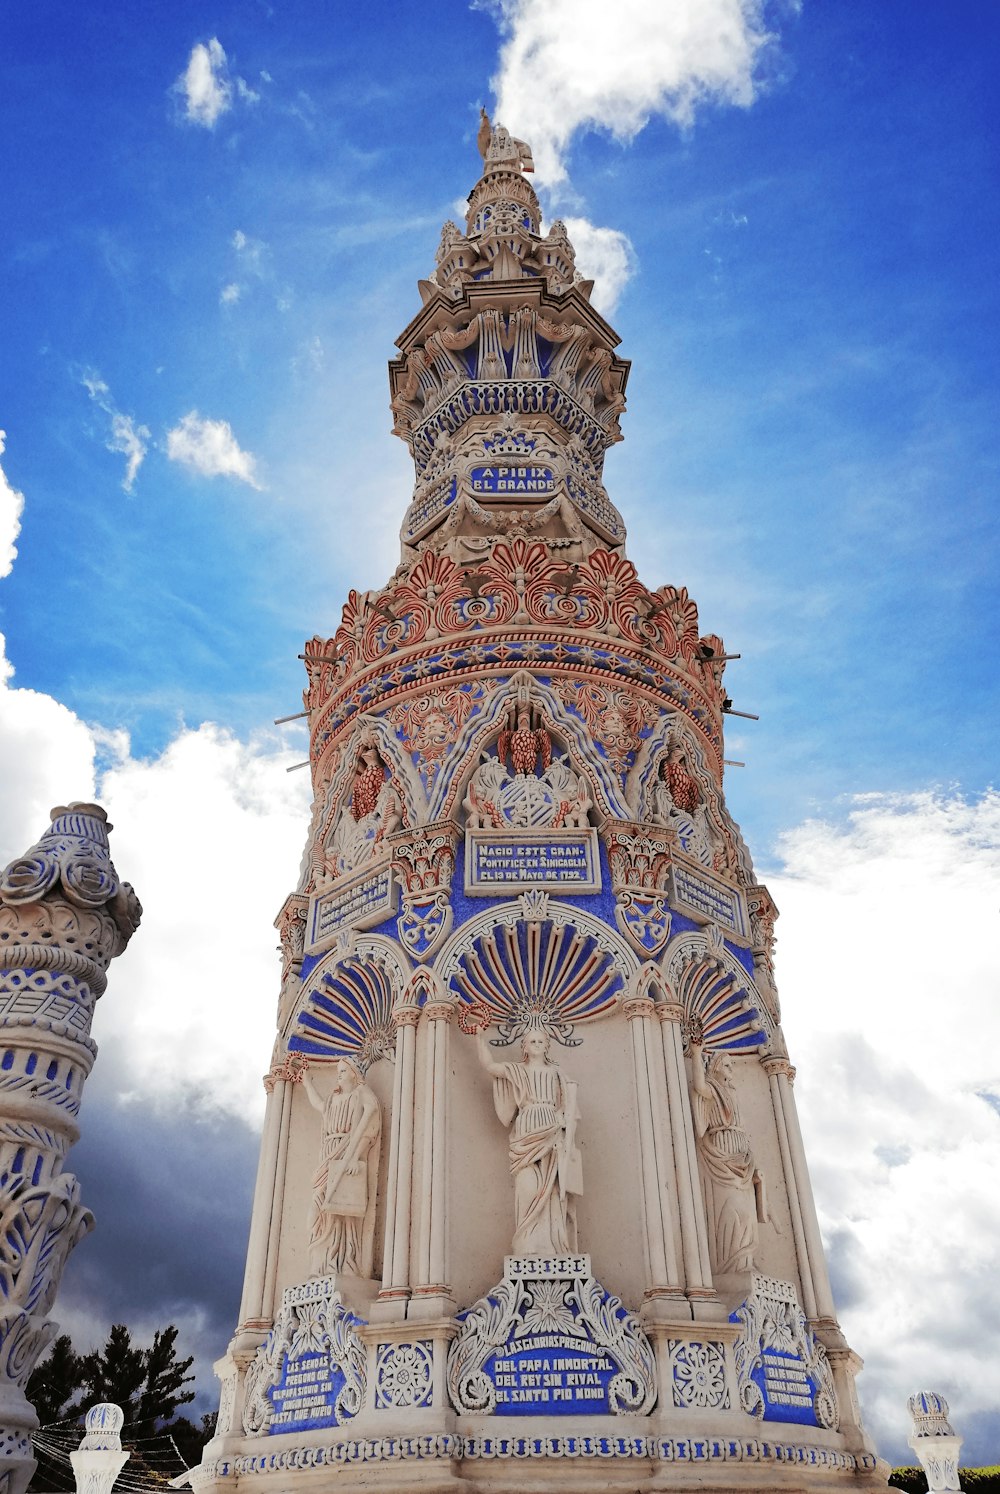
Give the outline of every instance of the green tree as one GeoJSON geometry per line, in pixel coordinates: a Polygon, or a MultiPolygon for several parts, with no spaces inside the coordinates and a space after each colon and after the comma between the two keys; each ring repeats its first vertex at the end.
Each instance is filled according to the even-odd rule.
{"type": "Polygon", "coordinates": [[[176,1351],[177,1328],[172,1325],[155,1333],[152,1345],[144,1353],[145,1376],[136,1405],[136,1435],[152,1434],[158,1424],[169,1423],[174,1417],[179,1407],[194,1400],[194,1392],[185,1388],[193,1382],[194,1376],[190,1373],[193,1357],[179,1360],[176,1351]]]}
{"type": "Polygon", "coordinates": [[[204,1445],[214,1436],[217,1418],[217,1413],[213,1412],[202,1416],[200,1427],[195,1427],[193,1423],[184,1416],[179,1416],[163,1429],[164,1434],[172,1438],[180,1458],[187,1467],[193,1467],[200,1462],[204,1445]]]}
{"type": "Polygon", "coordinates": [[[93,1404],[111,1401],[122,1409],[126,1427],[136,1422],[139,1400],[146,1378],[148,1350],[133,1346],[128,1328],[122,1324],[114,1324],[111,1329],[104,1348],[83,1356],[83,1392],[74,1405],[71,1414],[81,1414],[93,1404]]]}
{"type": "Polygon", "coordinates": [[[27,1399],[34,1405],[41,1426],[64,1419],[65,1408],[82,1390],[84,1382],[83,1360],[74,1352],[69,1335],[60,1335],[55,1341],[48,1355],[34,1370],[27,1381],[26,1390],[27,1399]]]}

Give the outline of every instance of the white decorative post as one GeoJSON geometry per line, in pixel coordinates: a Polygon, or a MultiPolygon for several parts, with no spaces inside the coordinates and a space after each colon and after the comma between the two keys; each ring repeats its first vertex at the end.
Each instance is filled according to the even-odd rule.
{"type": "Polygon", "coordinates": [[[118,1476],[130,1456],[130,1452],[122,1449],[120,1434],[124,1419],[122,1409],[113,1403],[103,1403],[93,1406],[85,1415],[85,1434],[79,1449],[69,1454],[74,1473],[77,1494],[109,1494],[118,1476]]]}
{"type": "Polygon", "coordinates": [[[933,1392],[918,1392],[909,1398],[907,1405],[913,1421],[913,1431],[908,1441],[926,1474],[929,1494],[945,1494],[961,1490],[958,1467],[962,1438],[956,1435],[948,1420],[949,1408],[943,1397],[933,1392]]]}
{"type": "Polygon", "coordinates": [[[124,950],[141,917],[141,907],[130,885],[119,881],[109,854],[107,813],[97,805],[76,803],[52,810],[50,826],[37,844],[0,872],[0,1238],[8,1243],[0,1256],[0,1487],[4,1494],[22,1494],[35,1468],[30,1436],[39,1423],[23,1389],[37,1361],[58,1330],[49,1317],[67,1257],[94,1221],[80,1202],[77,1178],[62,1169],[66,1154],[79,1135],[77,1120],[83,1085],[97,1053],[89,1032],[95,1003],[106,987],[108,963],[124,950]]]}

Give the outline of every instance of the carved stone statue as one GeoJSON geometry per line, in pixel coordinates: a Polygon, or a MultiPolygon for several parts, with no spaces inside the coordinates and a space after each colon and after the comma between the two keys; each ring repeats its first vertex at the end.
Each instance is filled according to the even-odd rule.
{"type": "Polygon", "coordinates": [[[713,865],[715,847],[704,794],[696,776],[691,769],[686,749],[680,742],[674,740],[669,743],[666,755],[661,761],[655,783],[651,787],[649,814],[653,822],[673,831],[682,850],[709,866],[713,865]]]}
{"type": "Polygon", "coordinates": [[[713,1188],[714,1208],[713,1271],[719,1275],[753,1270],[758,1246],[758,1224],[768,1222],[764,1179],[756,1164],[749,1138],[743,1129],[732,1078],[732,1058],[724,1051],[713,1052],[705,1066],[702,1042],[691,1039],[692,1086],[691,1101],[700,1163],[713,1188]]]}
{"type": "Polygon", "coordinates": [[[534,169],[531,149],[526,142],[513,138],[502,124],[492,125],[485,109],[481,109],[480,123],[477,135],[477,146],[487,168],[515,170],[531,173],[534,169]]]}
{"type": "Polygon", "coordinates": [[[553,1257],[577,1251],[576,1198],[583,1192],[581,1155],[574,1139],[578,1117],[576,1084],[566,1080],[549,1056],[550,1038],[539,1027],[529,1027],[521,1042],[521,1062],[497,1062],[483,1028],[477,1034],[478,1059],[494,1082],[494,1106],[501,1122],[510,1128],[510,1163],[515,1195],[515,1231],[512,1244],[513,1255],[553,1257]]]}
{"type": "Polygon", "coordinates": [[[675,744],[671,745],[660,767],[660,779],[667,792],[671,805],[682,812],[693,815],[697,810],[701,801],[701,795],[697,780],[690,770],[683,745],[675,744]]]}
{"type": "Polygon", "coordinates": [[[531,712],[529,703],[523,700],[518,702],[513,730],[508,716],[500,733],[498,741],[498,758],[505,766],[509,759],[516,775],[523,776],[534,773],[539,763],[543,772],[549,767],[552,759],[552,743],[550,734],[543,727],[533,728],[531,724],[531,712]]]}
{"type": "Polygon", "coordinates": [[[469,783],[464,801],[469,829],[527,829],[588,828],[592,800],[586,776],[576,771],[566,757],[554,753],[552,736],[532,706],[529,684],[519,686],[515,706],[503,716],[496,742],[496,757],[487,750],[469,783]]]}
{"type": "Polygon", "coordinates": [[[362,738],[348,804],[342,812],[328,852],[328,868],[335,876],[355,870],[374,855],[386,837],[402,826],[402,810],[399,797],[378,748],[377,740],[367,732],[362,738]]]}
{"type": "Polygon", "coordinates": [[[322,1097],[307,1068],[302,1073],[302,1082],[311,1105],[322,1114],[323,1128],[319,1166],[313,1178],[314,1195],[309,1216],[309,1267],[312,1277],[344,1271],[370,1279],[373,1267],[374,1222],[382,1117],[377,1099],[352,1061],[342,1057],[336,1065],[337,1084],[328,1097],[322,1097]]]}

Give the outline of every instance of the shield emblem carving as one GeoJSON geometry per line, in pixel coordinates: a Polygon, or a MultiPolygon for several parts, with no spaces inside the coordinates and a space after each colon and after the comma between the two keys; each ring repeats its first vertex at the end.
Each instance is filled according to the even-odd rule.
{"type": "Polygon", "coordinates": [[[655,956],[664,948],[670,935],[671,916],[665,895],[661,893],[621,889],[617,892],[615,914],[618,926],[636,948],[648,956],[655,956]]]}
{"type": "Polygon", "coordinates": [[[430,956],[450,930],[453,916],[448,890],[443,889],[432,892],[404,896],[398,927],[399,938],[412,957],[420,961],[430,956]]]}

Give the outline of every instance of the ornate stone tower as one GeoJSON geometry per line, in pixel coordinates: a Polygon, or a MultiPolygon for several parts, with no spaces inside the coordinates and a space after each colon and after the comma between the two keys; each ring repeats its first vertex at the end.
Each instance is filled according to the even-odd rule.
{"type": "Polygon", "coordinates": [[[390,374],[394,428],[413,455],[417,482],[402,524],[402,564],[383,590],[349,596],[337,634],[306,647],[314,806],[301,882],[280,913],[283,975],[240,1323],[223,1361],[219,1432],[192,1478],[196,1489],[317,1487],[565,1489],[877,1489],[887,1477],[861,1427],[853,1381],[859,1364],[838,1330],[795,1110],[771,962],[775,910],[723,800],[724,644],[699,630],[697,607],[682,587],[647,588],[624,553],[625,528],[603,485],[604,454],[619,438],[628,365],[617,356],[618,337],[593,307],[562,223],[542,234],[527,147],[483,118],[483,174],[471,192],[465,232],[449,222],[390,374]]]}
{"type": "Polygon", "coordinates": [[[30,1436],[38,1424],[24,1387],[40,1355],[58,1331],[49,1316],[69,1253],[93,1225],[93,1216],[81,1203],[78,1181],[63,1165],[70,1147],[79,1137],[78,1117],[83,1089],[98,1050],[89,1034],[96,1001],[106,988],[109,962],[123,952],[140,920],[141,907],[131,886],[119,879],[110,858],[107,815],[97,804],[75,803],[51,810],[51,824],[36,845],[0,872],[0,1354],[0,1489],[3,1494],[22,1494],[35,1468],[30,1436]]]}

